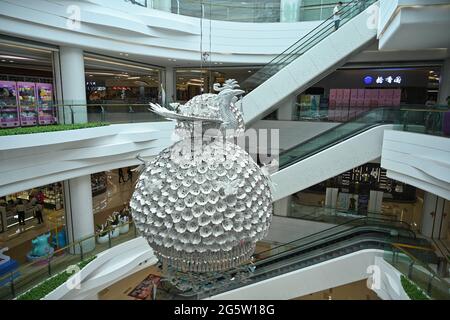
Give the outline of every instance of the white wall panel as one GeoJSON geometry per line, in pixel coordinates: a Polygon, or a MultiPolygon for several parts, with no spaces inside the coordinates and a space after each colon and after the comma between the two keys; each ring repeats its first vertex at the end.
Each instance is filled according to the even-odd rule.
{"type": "Polygon", "coordinates": [[[381,166],[387,170],[387,176],[393,179],[401,181],[415,186],[419,188],[450,200],[450,138],[408,132],[387,130],[384,134],[381,161],[381,166]]]}
{"type": "Polygon", "coordinates": [[[394,125],[381,125],[363,132],[351,138],[345,140],[320,152],[277,172],[272,175],[272,180],[276,185],[273,197],[275,201],[297,192],[356,167],[379,158],[381,154],[383,138],[383,132],[387,129],[392,129],[394,125]]]}
{"type": "Polygon", "coordinates": [[[165,148],[172,144],[171,137],[174,126],[174,122],[155,122],[153,123],[144,123],[122,124],[93,128],[60,132],[39,133],[31,135],[21,135],[0,137],[0,196],[47,184],[111,169],[135,165],[141,163],[135,158],[139,153],[143,158],[155,155],[165,148]]]}
{"type": "MultiPolygon", "coordinates": [[[[59,0],[47,1],[43,0],[23,1],[0,0],[0,32],[10,35],[48,43],[82,48],[87,51],[116,53],[123,52],[129,53],[131,58],[142,60],[158,64],[168,63],[168,58],[176,59],[182,64],[188,62],[199,63],[200,19],[136,6],[121,0],[83,0],[73,1],[59,0]],[[70,28],[71,4],[80,8],[80,28],[70,28]]],[[[203,25],[203,43],[209,49],[209,34],[212,39],[211,48],[213,62],[255,64],[266,63],[321,22],[273,23],[249,23],[218,21],[211,21],[211,31],[209,20],[204,20],[203,25]]]]}

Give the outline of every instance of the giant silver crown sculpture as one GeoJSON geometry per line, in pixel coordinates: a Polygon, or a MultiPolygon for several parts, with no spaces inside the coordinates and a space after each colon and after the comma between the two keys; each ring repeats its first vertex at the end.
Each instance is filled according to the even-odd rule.
{"type": "Polygon", "coordinates": [[[258,166],[242,148],[220,137],[232,138],[244,132],[245,127],[241,111],[234,104],[242,91],[234,80],[227,80],[222,88],[217,83],[214,87],[219,93],[196,96],[183,106],[176,105],[176,110],[170,110],[155,104],[150,104],[153,111],[169,119],[177,120],[176,132],[182,139],[148,162],[139,178],[130,203],[131,211],[138,229],[147,240],[162,263],[180,271],[207,272],[224,270],[237,266],[250,258],[254,251],[256,242],[266,236],[272,217],[272,202],[269,179],[264,175],[258,166]],[[195,127],[200,120],[203,128],[199,133],[195,133],[195,127]]]}

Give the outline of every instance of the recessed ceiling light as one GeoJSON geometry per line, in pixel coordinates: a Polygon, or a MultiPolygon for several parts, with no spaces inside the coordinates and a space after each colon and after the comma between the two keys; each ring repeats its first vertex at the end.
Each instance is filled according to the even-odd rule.
{"type": "Polygon", "coordinates": [[[248,73],[251,73],[253,71],[249,70],[248,69],[248,73]]]}
{"type": "Polygon", "coordinates": [[[15,62],[11,60],[8,62],[13,63],[15,62]]]}
{"type": "Polygon", "coordinates": [[[1,62],[6,62],[6,60],[1,60],[1,62]]]}
{"type": "Polygon", "coordinates": [[[121,56],[123,56],[123,53],[120,53],[121,56]]]}

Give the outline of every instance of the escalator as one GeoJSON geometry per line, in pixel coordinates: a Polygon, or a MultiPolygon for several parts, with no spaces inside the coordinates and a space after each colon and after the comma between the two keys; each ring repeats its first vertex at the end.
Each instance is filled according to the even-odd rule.
{"type": "Polygon", "coordinates": [[[255,254],[251,262],[230,270],[212,275],[208,278],[202,280],[195,284],[195,289],[178,295],[183,298],[202,299],[217,295],[221,293],[249,285],[329,260],[366,249],[378,249],[383,250],[390,249],[393,244],[399,243],[423,247],[429,247],[428,241],[416,237],[415,233],[410,229],[409,225],[404,222],[364,217],[354,219],[344,223],[285,244],[279,245],[267,250],[255,254]]]}
{"type": "Polygon", "coordinates": [[[272,179],[275,184],[274,201],[278,200],[356,167],[377,159],[381,157],[382,146],[384,131],[393,129],[426,134],[442,135],[444,114],[449,108],[439,109],[426,109],[421,106],[409,106],[407,107],[393,107],[379,108],[363,112],[358,117],[330,129],[287,150],[282,151],[279,156],[279,166],[278,171],[272,174],[272,179]]]}
{"type": "Polygon", "coordinates": [[[351,55],[356,54],[375,41],[377,30],[376,21],[377,5],[375,0],[360,1],[354,0],[343,5],[340,11],[341,20],[339,29],[335,31],[333,16],[322,22],[241,84],[246,90],[253,89],[241,101],[246,123],[250,123],[259,119],[270,113],[284,100],[292,95],[303,91],[315,83],[346,63],[351,55]]]}

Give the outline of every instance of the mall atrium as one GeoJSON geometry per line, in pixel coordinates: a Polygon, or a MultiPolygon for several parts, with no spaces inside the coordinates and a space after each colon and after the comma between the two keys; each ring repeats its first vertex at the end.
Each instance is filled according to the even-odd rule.
{"type": "Polygon", "coordinates": [[[450,16],[450,0],[144,0],[0,0],[0,300],[450,300],[450,16]]]}

